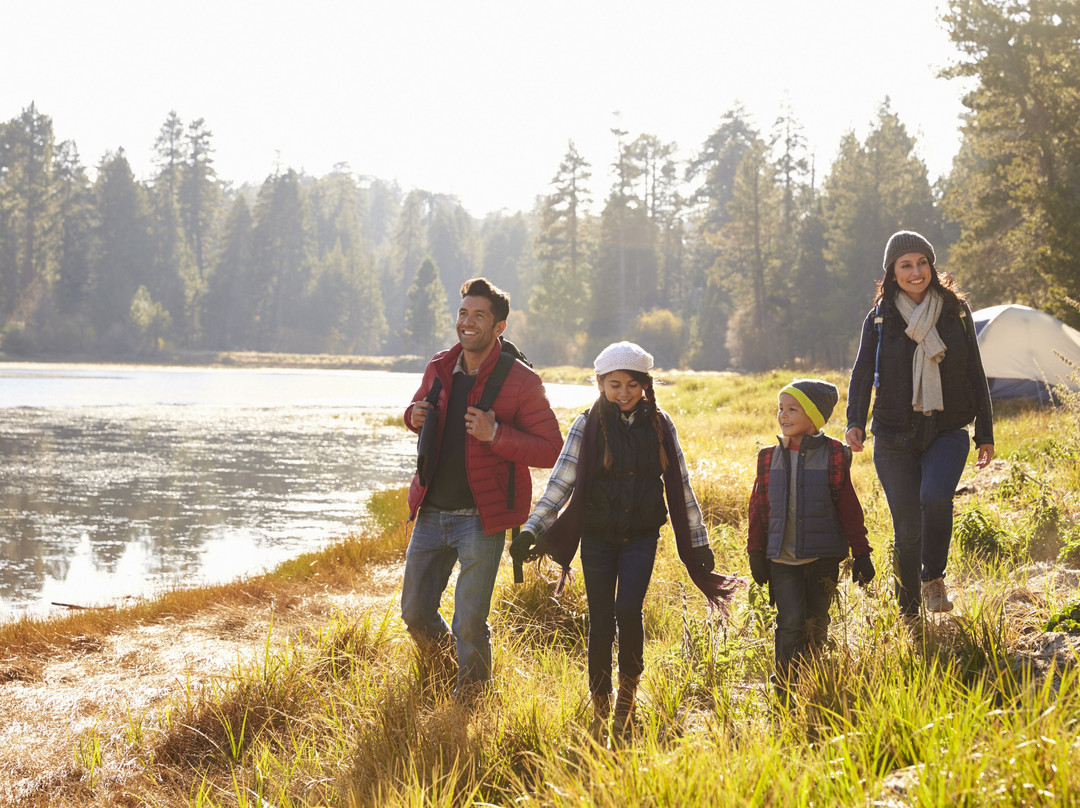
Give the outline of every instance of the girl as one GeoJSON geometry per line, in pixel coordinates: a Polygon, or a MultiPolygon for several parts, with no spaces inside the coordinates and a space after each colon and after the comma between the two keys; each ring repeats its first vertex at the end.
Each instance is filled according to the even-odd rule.
{"type": "Polygon", "coordinates": [[[846,440],[853,451],[863,451],[871,392],[875,390],[873,407],[874,463],[893,518],[897,597],[901,615],[908,620],[918,616],[921,602],[930,613],[952,610],[944,581],[953,524],[953,497],[970,449],[967,427],[973,421],[978,468],[983,468],[993,459],[994,445],[991,402],[970,310],[949,277],[938,276],[933,246],[916,231],[900,231],[889,237],[874,305],[864,321],[858,355],[849,381],[846,440]]]}
{"type": "Polygon", "coordinates": [[[613,643],[618,635],[619,686],[614,709],[615,728],[626,733],[632,726],[636,691],[643,668],[643,603],[653,569],[660,529],[671,515],[679,555],[694,582],[717,607],[729,600],[738,579],[713,574],[714,559],[673,422],[657,405],[650,373],[654,358],[638,345],[623,341],[607,346],[593,362],[600,396],[590,409],[573,422],[544,494],[510,548],[515,561],[547,554],[564,568],[559,593],[579,544],[589,615],[588,650],[589,685],[596,718],[604,721],[611,712],[613,643]]]}

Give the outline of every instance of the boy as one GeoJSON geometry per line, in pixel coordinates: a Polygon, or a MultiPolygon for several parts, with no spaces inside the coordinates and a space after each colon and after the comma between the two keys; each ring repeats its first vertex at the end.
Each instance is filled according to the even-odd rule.
{"type": "Polygon", "coordinates": [[[851,450],[822,431],[838,400],[837,387],[821,379],[797,379],[779,391],[777,419],[782,433],[778,445],[763,448],[758,455],[758,469],[750,499],[747,549],[753,579],[763,587],[767,582],[778,612],[774,646],[777,690],[784,696],[795,665],[821,647],[827,639],[830,607],[839,577],[839,563],[847,556],[849,546],[853,555],[852,580],[863,586],[875,577],[861,505],[850,479],[851,450]]]}

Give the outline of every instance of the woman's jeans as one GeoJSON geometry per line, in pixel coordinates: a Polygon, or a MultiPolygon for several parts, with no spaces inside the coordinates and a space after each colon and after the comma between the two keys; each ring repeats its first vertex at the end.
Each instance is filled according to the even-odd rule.
{"type": "Polygon", "coordinates": [[[770,561],[770,589],[777,611],[777,624],[774,640],[774,654],[777,677],[782,682],[788,682],[793,665],[821,647],[827,639],[830,622],[829,609],[836,590],[841,558],[821,558],[805,564],[795,565],[770,561]]]}
{"type": "Polygon", "coordinates": [[[921,601],[921,583],[943,577],[947,563],[953,525],[953,497],[969,453],[970,439],[966,428],[937,433],[933,428],[933,417],[926,417],[926,426],[908,440],[894,441],[880,434],[874,437],[874,463],[892,515],[894,534],[894,561],[896,569],[896,592],[901,615],[912,617],[918,614],[921,601]]]}
{"type": "Polygon", "coordinates": [[[589,687],[592,694],[610,693],[612,689],[612,650],[617,631],[618,639],[618,665],[620,674],[637,679],[643,670],[644,629],[642,608],[655,562],[658,538],[637,539],[625,545],[585,537],[581,542],[580,553],[589,615],[588,648],[589,687]]]}
{"type": "Polygon", "coordinates": [[[461,695],[464,688],[488,681],[491,677],[490,629],[487,621],[495,582],[505,542],[505,531],[485,536],[477,510],[445,511],[423,506],[417,515],[407,551],[401,598],[402,617],[411,634],[419,641],[446,643],[451,631],[439,611],[440,600],[455,564],[460,562],[460,571],[455,586],[452,632],[456,645],[458,668],[456,695],[461,695]]]}

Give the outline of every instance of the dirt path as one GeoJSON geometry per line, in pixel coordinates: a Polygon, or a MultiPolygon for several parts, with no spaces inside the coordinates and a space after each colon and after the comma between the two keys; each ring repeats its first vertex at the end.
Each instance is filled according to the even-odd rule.
{"type": "MultiPolygon", "coordinates": [[[[375,571],[349,592],[314,591],[278,597],[248,606],[211,604],[195,615],[164,618],[99,637],[82,637],[70,648],[34,658],[0,661],[0,715],[0,806],[70,804],[54,797],[84,776],[85,767],[76,761],[80,743],[87,749],[87,738],[100,737],[102,748],[125,748],[141,732],[154,727],[167,708],[214,681],[227,682],[239,667],[265,655],[268,636],[273,647],[303,631],[318,630],[336,613],[356,616],[371,608],[387,609],[400,584],[400,566],[375,571]]],[[[130,771],[122,771],[115,755],[104,755],[105,764],[97,776],[118,783],[128,780],[138,763],[132,762],[130,771]]]]}

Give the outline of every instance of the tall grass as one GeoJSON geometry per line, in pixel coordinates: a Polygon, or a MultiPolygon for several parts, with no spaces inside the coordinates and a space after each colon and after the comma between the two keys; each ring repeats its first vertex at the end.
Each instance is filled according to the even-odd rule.
{"type": "MultiPolygon", "coordinates": [[[[154,805],[245,806],[694,805],[1059,805],[1080,803],[1080,692],[1076,653],[1047,654],[1037,643],[1049,613],[1077,595],[1077,580],[1050,592],[1034,587],[1030,576],[1051,569],[1039,542],[1077,521],[1076,478],[1066,460],[1080,443],[1080,435],[1059,431],[1061,412],[1016,408],[999,418],[997,485],[972,487],[957,503],[970,524],[949,565],[958,611],[910,625],[898,619],[889,572],[889,516],[865,453],[855,459],[855,484],[866,507],[879,577],[864,591],[842,578],[827,649],[798,677],[791,702],[780,703],[767,682],[772,660],[772,611],[758,587],[748,586],[724,623],[711,619],[665,536],[646,605],[646,670],[639,695],[638,732],[631,742],[612,738],[591,722],[585,670],[586,607],[580,579],[556,602],[550,582],[534,567],[517,587],[502,570],[492,613],[495,678],[490,689],[468,709],[451,701],[454,666],[445,649],[415,647],[393,609],[334,619],[280,649],[271,646],[228,681],[183,695],[154,715],[140,716],[123,738],[84,740],[78,753],[95,779],[88,791],[104,802],[115,787],[101,772],[133,772],[143,800],[154,805]]],[[[745,509],[757,448],[772,440],[776,391],[792,374],[674,376],[659,398],[676,420],[722,571],[744,571],[745,509]]],[[[332,567],[393,557],[407,541],[399,493],[378,536],[358,546],[295,562],[278,575],[332,575],[332,567]]],[[[832,423],[842,423],[843,401],[832,423]]]]}

